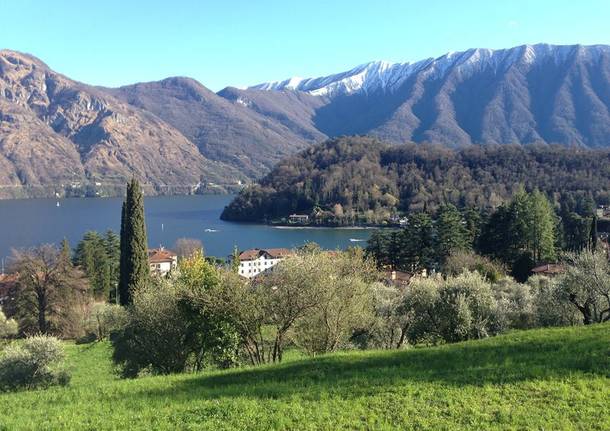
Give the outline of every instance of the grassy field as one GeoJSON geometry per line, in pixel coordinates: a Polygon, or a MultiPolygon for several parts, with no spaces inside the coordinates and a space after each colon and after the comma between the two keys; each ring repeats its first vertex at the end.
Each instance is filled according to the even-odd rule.
{"type": "Polygon", "coordinates": [[[516,332],[490,339],[445,346],[401,351],[350,352],[287,362],[280,365],[197,374],[142,378],[137,380],[120,380],[112,373],[108,345],[104,343],[69,347],[69,360],[74,373],[70,387],[0,395],[0,430],[86,429],[97,430],[107,429],[176,430],[181,429],[237,430],[442,429],[469,429],[610,430],[610,324],[596,326],[516,332]]]}

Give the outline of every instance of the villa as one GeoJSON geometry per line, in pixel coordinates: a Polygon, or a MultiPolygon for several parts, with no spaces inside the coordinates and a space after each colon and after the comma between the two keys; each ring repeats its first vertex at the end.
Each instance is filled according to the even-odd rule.
{"type": "Polygon", "coordinates": [[[151,273],[161,275],[159,276],[164,276],[177,267],[178,260],[177,255],[173,252],[164,248],[165,247],[161,247],[157,249],[148,249],[148,256],[150,268],[151,273]]]}
{"type": "Polygon", "coordinates": [[[239,255],[239,267],[238,274],[247,278],[252,278],[269,269],[293,254],[293,251],[285,248],[271,248],[269,249],[252,249],[244,251],[239,255]]]}

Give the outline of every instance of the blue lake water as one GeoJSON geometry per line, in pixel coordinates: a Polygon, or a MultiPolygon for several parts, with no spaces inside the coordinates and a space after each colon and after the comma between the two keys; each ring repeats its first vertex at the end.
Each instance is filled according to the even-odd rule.
{"type": "MultiPolygon", "coordinates": [[[[218,218],[233,196],[211,196],[175,196],[149,197],[145,199],[145,210],[149,244],[153,248],[161,245],[171,248],[176,239],[183,237],[196,238],[202,240],[207,255],[223,257],[229,255],[235,245],[242,250],[247,248],[296,247],[308,241],[313,241],[328,249],[345,248],[351,245],[365,246],[371,230],[356,229],[304,228],[280,228],[263,225],[225,222],[218,218]]],[[[0,258],[9,257],[12,248],[28,247],[44,243],[59,243],[65,236],[73,248],[86,231],[93,230],[101,232],[111,229],[118,233],[120,224],[121,198],[75,198],[62,200],[48,199],[14,200],[0,200],[0,258]]]]}

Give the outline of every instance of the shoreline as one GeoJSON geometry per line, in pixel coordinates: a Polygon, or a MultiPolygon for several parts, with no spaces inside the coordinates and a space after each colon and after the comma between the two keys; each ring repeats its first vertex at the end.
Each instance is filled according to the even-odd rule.
{"type": "Polygon", "coordinates": [[[304,230],[308,229],[313,230],[322,230],[326,229],[339,230],[363,230],[384,229],[390,227],[374,226],[301,226],[271,225],[267,225],[275,229],[298,230],[304,230]]]}

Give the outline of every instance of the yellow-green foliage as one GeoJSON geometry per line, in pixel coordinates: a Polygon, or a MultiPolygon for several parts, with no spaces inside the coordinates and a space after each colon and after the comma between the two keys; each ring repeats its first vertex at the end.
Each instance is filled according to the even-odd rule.
{"type": "Polygon", "coordinates": [[[124,381],[111,373],[109,345],[102,343],[67,346],[69,360],[73,368],[73,381],[69,387],[0,395],[0,429],[15,430],[106,430],[115,429],[152,430],[200,429],[207,430],[403,430],[416,429],[527,430],[610,430],[610,324],[566,328],[520,331],[492,338],[436,347],[396,351],[377,351],[337,353],[306,360],[287,361],[282,364],[206,373],[150,377],[124,381]]]}
{"type": "Polygon", "coordinates": [[[0,309],[0,339],[13,336],[17,334],[18,330],[18,326],[17,322],[13,319],[7,319],[1,308],[0,309]]]}

